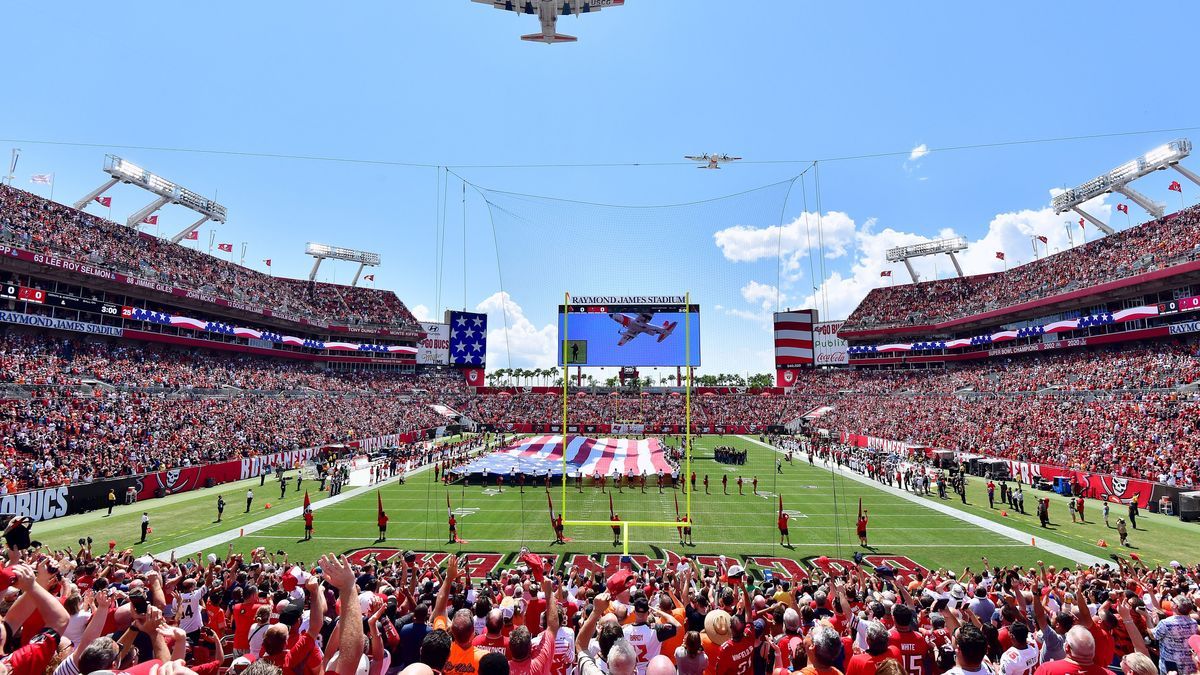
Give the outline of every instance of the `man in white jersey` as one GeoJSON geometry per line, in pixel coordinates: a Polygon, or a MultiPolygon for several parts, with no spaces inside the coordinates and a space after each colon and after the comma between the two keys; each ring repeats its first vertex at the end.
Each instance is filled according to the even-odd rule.
{"type": "Polygon", "coordinates": [[[1000,659],[998,675],[1032,675],[1040,665],[1039,651],[1037,647],[1028,643],[1029,629],[1024,623],[1018,622],[1009,625],[1009,634],[1012,639],[1012,646],[1005,650],[1000,659]]]}
{"type": "Polygon", "coordinates": [[[659,655],[662,643],[674,637],[682,627],[679,621],[670,614],[656,608],[653,613],[661,621],[652,625],[647,623],[650,612],[649,600],[644,596],[638,596],[633,602],[635,622],[623,626],[623,633],[637,653],[636,675],[646,675],[647,667],[650,660],[659,655]]]}
{"type": "Polygon", "coordinates": [[[181,587],[181,606],[179,610],[179,627],[186,633],[189,644],[196,645],[200,637],[200,633],[204,623],[201,611],[203,601],[208,589],[202,583],[198,588],[196,579],[189,578],[183,581],[181,587]]]}

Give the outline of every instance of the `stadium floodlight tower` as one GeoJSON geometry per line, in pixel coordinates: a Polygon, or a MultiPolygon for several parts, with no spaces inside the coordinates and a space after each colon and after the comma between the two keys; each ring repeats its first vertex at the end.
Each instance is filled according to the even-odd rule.
{"type": "Polygon", "coordinates": [[[109,180],[74,203],[75,209],[82,209],[119,182],[135,185],[157,195],[156,199],[130,216],[127,221],[128,227],[135,228],[149,216],[170,203],[178,204],[200,214],[201,218],[171,238],[171,243],[177,243],[208,220],[213,220],[219,223],[226,223],[227,209],[213,200],[204,197],[114,155],[106,155],[103,170],[111,176],[109,180]]]}
{"type": "Polygon", "coordinates": [[[961,266],[954,253],[967,249],[967,242],[963,236],[947,238],[906,246],[892,248],[886,251],[886,259],[890,262],[903,262],[907,269],[913,282],[917,284],[920,280],[919,276],[911,264],[910,258],[946,253],[952,261],[958,277],[964,277],[961,266]]]}
{"type": "Polygon", "coordinates": [[[1083,203],[1102,194],[1116,192],[1136,203],[1155,218],[1161,218],[1165,210],[1165,205],[1154,201],[1129,186],[1131,182],[1155,171],[1173,168],[1193,182],[1200,186],[1200,176],[1179,165],[1180,161],[1191,153],[1192,143],[1187,139],[1177,139],[1154,149],[1149,152],[1079,186],[1065,191],[1052,199],[1052,206],[1057,214],[1070,210],[1075,212],[1106,234],[1112,234],[1114,229],[1080,208],[1083,203]]]}
{"type": "Polygon", "coordinates": [[[380,265],[381,260],[379,254],[317,243],[307,242],[305,253],[315,258],[313,267],[309,276],[309,281],[314,281],[321,263],[326,258],[360,263],[350,285],[355,287],[363,270],[367,266],[376,267],[380,265]]]}

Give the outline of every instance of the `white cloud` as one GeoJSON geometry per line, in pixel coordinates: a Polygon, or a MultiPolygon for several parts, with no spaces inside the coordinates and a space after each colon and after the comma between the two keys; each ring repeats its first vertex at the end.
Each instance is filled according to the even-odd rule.
{"type": "Polygon", "coordinates": [[[913,148],[910,153],[909,158],[910,161],[916,161],[930,153],[926,144],[922,143],[913,148]]]}
{"type": "Polygon", "coordinates": [[[741,288],[741,295],[748,303],[759,305],[763,311],[770,311],[777,306],[781,305],[786,299],[786,294],[782,294],[774,285],[765,284],[752,280],[741,288]]]}
{"type": "Polygon", "coordinates": [[[782,226],[755,227],[739,225],[717,231],[712,237],[726,259],[735,262],[752,262],[765,259],[781,258],[784,272],[789,282],[793,282],[802,276],[801,261],[824,240],[824,256],[830,260],[845,256],[854,236],[855,223],[845,212],[831,211],[821,215],[810,212],[802,213],[791,222],[782,226]]]}
{"type": "Polygon", "coordinates": [[[428,307],[422,304],[418,304],[410,309],[417,320],[424,322],[433,322],[434,320],[428,307]]]}
{"type": "MultiPolygon", "coordinates": [[[[1083,243],[1081,229],[1048,208],[1001,213],[993,217],[981,237],[968,241],[968,249],[956,255],[966,275],[994,272],[1017,266],[1034,258],[1033,239],[1039,235],[1048,238],[1048,244],[1037,243],[1037,254],[1042,257],[1083,243]],[[997,251],[1004,251],[1007,261],[1001,261],[994,256],[997,251]]],[[[797,306],[821,307],[824,319],[846,318],[872,288],[888,285],[889,279],[878,276],[882,270],[892,270],[891,283],[911,283],[904,264],[886,262],[886,249],[957,235],[950,227],[928,236],[886,228],[876,233],[865,225],[854,233],[853,247],[856,258],[848,273],[834,272],[821,284],[819,291],[809,294],[797,306]],[[828,311],[823,310],[827,300],[828,311]]],[[[911,262],[922,280],[952,276],[955,271],[950,260],[943,255],[915,259],[911,262]]],[[[1105,221],[1110,219],[1112,206],[1105,203],[1106,195],[1086,203],[1083,208],[1105,221]]]]}
{"type": "Polygon", "coordinates": [[[525,315],[523,309],[505,292],[497,292],[478,304],[475,309],[488,315],[488,335],[487,358],[490,369],[513,367],[553,367],[556,362],[554,350],[556,339],[556,327],[549,323],[538,329],[525,315]],[[507,313],[507,332],[505,326],[507,313]]]}

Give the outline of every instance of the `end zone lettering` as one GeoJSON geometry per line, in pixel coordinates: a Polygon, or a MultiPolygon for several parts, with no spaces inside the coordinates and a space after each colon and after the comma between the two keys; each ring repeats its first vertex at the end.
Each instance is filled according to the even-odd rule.
{"type": "MultiPolygon", "coordinates": [[[[764,571],[770,571],[774,577],[796,581],[808,578],[812,569],[827,572],[845,572],[858,567],[853,561],[834,558],[809,557],[799,560],[769,556],[736,556],[726,555],[727,563],[745,565],[752,576],[762,578],[764,571]]],[[[550,563],[548,569],[571,570],[586,574],[613,575],[621,566],[622,554],[568,554],[533,552],[550,563]]],[[[517,552],[497,553],[464,553],[470,575],[475,578],[520,566],[517,552]]],[[[653,573],[674,569],[688,559],[671,550],[652,545],[651,549],[660,557],[652,558],[643,554],[629,555],[631,563],[636,570],[646,569],[653,573]]],[[[865,555],[863,564],[871,567],[885,565],[894,568],[898,578],[905,580],[916,574],[927,575],[929,570],[906,556],[894,555],[865,555]]],[[[362,565],[370,555],[382,563],[402,553],[399,549],[383,548],[363,548],[347,552],[350,562],[362,565]]],[[[428,561],[437,566],[444,565],[450,555],[444,552],[417,552],[416,566],[421,567],[428,561]]],[[[717,569],[720,555],[699,555],[689,554],[701,568],[717,569]]]]}

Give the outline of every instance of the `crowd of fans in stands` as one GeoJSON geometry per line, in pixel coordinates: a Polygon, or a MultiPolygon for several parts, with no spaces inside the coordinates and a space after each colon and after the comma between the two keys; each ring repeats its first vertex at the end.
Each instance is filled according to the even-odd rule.
{"type": "MultiPolygon", "coordinates": [[[[177,348],[76,335],[8,329],[0,342],[0,384],[21,385],[0,402],[0,476],[9,491],[182,466],[444,425],[455,421],[454,412],[482,425],[554,424],[562,420],[561,394],[519,390],[475,394],[458,373],[401,374],[390,372],[333,371],[307,362],[177,348]]],[[[993,359],[942,370],[832,370],[804,373],[794,393],[705,393],[693,396],[692,421],[697,428],[786,425],[807,414],[822,413],[816,425],[943,448],[1187,485],[1200,482],[1200,459],[1189,440],[1200,404],[1174,388],[1197,379],[1196,341],[1178,340],[1081,351],[993,359]]],[[[571,424],[684,424],[684,397],[677,392],[621,393],[573,391],[567,413],[571,424]]]]}
{"type": "Polygon", "coordinates": [[[304,564],[257,548],[253,553],[161,560],[81,540],[77,549],[46,553],[28,548],[28,533],[9,536],[8,561],[0,570],[3,620],[11,636],[0,673],[110,673],[182,675],[232,672],[248,675],[370,674],[553,675],[1002,675],[1193,675],[1200,664],[1195,603],[1200,566],[1150,567],[1118,558],[1118,566],[1002,567],[984,562],[978,570],[916,570],[818,563],[806,579],[756,578],[736,560],[722,557],[709,567],[687,558],[674,565],[596,569],[556,568],[524,549],[506,570],[482,578],[450,556],[398,553],[382,561],[326,555],[304,564]]]}
{"type": "Polygon", "coordinates": [[[316,319],[326,323],[355,326],[367,324],[408,328],[416,327],[416,318],[392,291],[318,283],[311,286],[307,281],[280,278],[257,272],[180,244],[176,244],[7,186],[0,186],[0,241],[34,252],[57,255],[89,263],[131,276],[316,319]]]}
{"type": "Polygon", "coordinates": [[[1200,208],[1190,208],[999,273],[892,286],[873,289],[843,325],[843,330],[862,330],[909,325],[927,325],[999,309],[1153,271],[1189,260],[1195,254],[1200,238],[1200,208]]]}
{"type": "Polygon", "coordinates": [[[1194,440],[1200,416],[1200,401],[1173,393],[1103,395],[1088,399],[1071,396],[972,396],[918,395],[899,397],[841,397],[821,423],[832,429],[845,430],[939,448],[972,452],[1028,462],[1049,464],[1092,472],[1116,474],[1183,486],[1200,484],[1200,454],[1194,440]]]}

